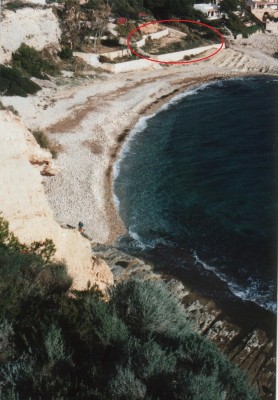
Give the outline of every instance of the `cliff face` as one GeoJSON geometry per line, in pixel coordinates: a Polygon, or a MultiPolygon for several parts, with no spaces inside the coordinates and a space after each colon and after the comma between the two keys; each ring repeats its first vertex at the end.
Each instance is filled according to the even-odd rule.
{"type": "Polygon", "coordinates": [[[92,258],[90,242],[76,231],[62,229],[59,224],[55,221],[45,195],[42,183],[42,175],[54,174],[55,170],[52,165],[51,155],[39,147],[32,135],[22,123],[19,118],[7,111],[0,111],[0,183],[0,209],[5,219],[9,222],[10,228],[22,243],[29,244],[34,241],[42,241],[46,239],[52,239],[56,247],[55,260],[64,261],[73,280],[73,288],[78,289],[85,289],[90,280],[91,285],[97,284],[102,291],[109,285],[113,283],[112,273],[106,263],[92,258]]]}
{"type": "Polygon", "coordinates": [[[1,33],[0,54],[0,64],[11,59],[12,52],[16,51],[20,47],[21,43],[25,43],[37,50],[41,50],[46,46],[51,44],[51,45],[59,47],[59,40],[61,33],[57,17],[54,14],[51,8],[44,9],[27,7],[25,8],[19,9],[15,12],[13,11],[5,10],[1,22],[1,33]]]}

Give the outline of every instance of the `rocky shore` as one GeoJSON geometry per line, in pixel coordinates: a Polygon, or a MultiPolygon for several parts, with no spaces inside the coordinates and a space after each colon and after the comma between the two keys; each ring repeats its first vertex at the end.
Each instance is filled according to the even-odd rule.
{"type": "Polygon", "coordinates": [[[195,290],[183,279],[175,274],[171,275],[150,263],[125,253],[112,246],[98,245],[93,245],[93,251],[97,257],[105,260],[113,272],[115,284],[129,278],[138,278],[146,280],[163,280],[169,288],[180,300],[184,306],[185,311],[195,331],[211,340],[226,354],[229,359],[241,369],[246,370],[250,381],[258,390],[262,400],[275,399],[275,368],[276,364],[275,327],[275,316],[252,303],[233,299],[237,304],[232,308],[229,299],[224,299],[222,306],[216,304],[213,300],[202,295],[195,290]]]}

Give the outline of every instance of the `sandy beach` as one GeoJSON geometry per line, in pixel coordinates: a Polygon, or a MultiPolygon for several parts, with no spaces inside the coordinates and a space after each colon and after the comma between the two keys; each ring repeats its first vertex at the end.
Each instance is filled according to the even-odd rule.
{"type": "Polygon", "coordinates": [[[190,87],[200,85],[207,81],[236,76],[255,75],[259,73],[278,74],[278,61],[266,54],[252,49],[252,42],[248,44],[237,43],[234,48],[225,49],[207,61],[185,65],[164,67],[138,72],[119,74],[98,73],[80,78],[58,78],[55,83],[46,81],[42,82],[45,87],[35,97],[21,98],[4,97],[3,105],[13,105],[29,129],[44,129],[51,139],[58,143],[61,150],[55,163],[59,170],[57,176],[44,178],[45,191],[58,223],[77,226],[78,221],[83,221],[87,233],[95,243],[111,243],[124,232],[124,228],[116,212],[112,196],[112,166],[116,159],[125,138],[142,115],[155,112],[161,105],[180,92],[184,92],[190,87]]]}

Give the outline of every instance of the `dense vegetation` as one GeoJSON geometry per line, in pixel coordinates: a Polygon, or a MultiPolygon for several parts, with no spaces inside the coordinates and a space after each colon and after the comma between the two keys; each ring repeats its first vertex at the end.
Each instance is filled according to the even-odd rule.
{"type": "Polygon", "coordinates": [[[137,18],[140,11],[145,10],[152,14],[155,18],[160,19],[176,17],[183,17],[196,15],[200,14],[193,9],[194,0],[128,0],[114,0],[112,3],[112,8],[115,13],[119,15],[131,18],[137,18]]]}
{"type": "Polygon", "coordinates": [[[28,399],[137,400],[222,400],[225,392],[225,400],[257,400],[257,396],[248,385],[244,374],[235,367],[207,340],[192,332],[181,307],[174,296],[161,283],[127,280],[111,290],[109,300],[105,300],[94,287],[80,292],[69,292],[71,283],[64,266],[50,261],[55,249],[50,241],[43,243],[34,243],[30,246],[22,246],[14,235],[9,232],[7,223],[0,217],[0,392],[2,400],[28,399]]]}
{"type": "Polygon", "coordinates": [[[23,76],[16,68],[11,68],[0,64],[0,94],[7,96],[20,96],[25,97],[29,94],[34,94],[42,88],[34,82],[33,82],[28,78],[23,76]]]}
{"type": "Polygon", "coordinates": [[[19,9],[25,8],[27,7],[32,8],[36,8],[37,6],[36,4],[29,2],[24,2],[24,3],[18,0],[14,0],[16,1],[10,1],[5,4],[5,8],[12,11],[16,12],[19,9]]]}
{"type": "Polygon", "coordinates": [[[21,71],[29,76],[34,77],[41,79],[48,79],[46,74],[53,75],[58,74],[58,68],[54,65],[42,58],[41,53],[29,46],[24,43],[23,42],[18,49],[12,56],[12,65],[16,68],[21,70],[21,71]]]}

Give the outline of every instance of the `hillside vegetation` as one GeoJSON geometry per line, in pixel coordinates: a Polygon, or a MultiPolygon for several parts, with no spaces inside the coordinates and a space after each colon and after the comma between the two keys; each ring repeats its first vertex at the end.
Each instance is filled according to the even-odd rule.
{"type": "Polygon", "coordinates": [[[27,77],[23,76],[21,72],[15,68],[11,68],[0,64],[0,95],[11,96],[20,96],[25,97],[29,94],[34,94],[42,88],[27,77]]]}
{"type": "Polygon", "coordinates": [[[224,395],[226,400],[258,400],[258,396],[248,385],[245,374],[232,365],[209,341],[192,332],[182,307],[162,283],[136,280],[128,280],[111,289],[108,300],[103,298],[102,294],[93,288],[82,291],[69,292],[71,281],[64,266],[51,261],[55,249],[50,241],[24,246],[9,231],[7,222],[0,217],[0,391],[2,400],[23,399],[40,399],[155,400],[222,400],[224,395]]]}

